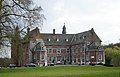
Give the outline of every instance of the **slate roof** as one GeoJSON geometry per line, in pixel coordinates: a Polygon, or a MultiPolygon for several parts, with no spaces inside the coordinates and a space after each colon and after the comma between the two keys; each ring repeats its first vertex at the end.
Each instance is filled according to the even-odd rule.
{"type": "Polygon", "coordinates": [[[74,35],[75,34],[51,34],[45,33],[41,33],[41,37],[43,40],[46,46],[47,45],[70,45],[71,42],[74,35]]]}
{"type": "MultiPolygon", "coordinates": [[[[83,32],[75,34],[54,34],[50,33],[52,34],[48,33],[41,33],[41,37],[43,40],[46,46],[47,45],[72,45],[81,43],[85,43],[87,39],[90,39],[89,35],[93,32],[95,33],[93,29],[83,32]],[[60,41],[57,41],[58,40],[60,41]]],[[[96,35],[97,36],[97,40],[101,42],[100,38],[96,35]]]]}
{"type": "MultiPolygon", "coordinates": [[[[30,32],[30,36],[33,37],[31,36],[36,37],[38,38],[36,39],[40,38],[43,39],[43,40],[46,46],[47,45],[72,45],[76,44],[85,43],[85,42],[90,40],[91,39],[90,35],[94,34],[96,38],[95,37],[95,41],[97,41],[101,42],[101,40],[94,31],[93,27],[91,30],[90,30],[75,34],[60,34],[46,33],[40,33],[37,27],[36,29],[35,29],[31,31],[30,32]],[[37,36],[34,36],[35,35],[37,36]]],[[[91,44],[92,46],[92,41],[91,44]]],[[[93,38],[92,39],[93,41],[93,38]]]]}

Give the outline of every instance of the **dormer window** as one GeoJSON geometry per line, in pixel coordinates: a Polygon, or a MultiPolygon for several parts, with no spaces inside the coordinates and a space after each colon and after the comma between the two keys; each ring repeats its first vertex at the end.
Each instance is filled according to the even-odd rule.
{"type": "Polygon", "coordinates": [[[59,40],[57,37],[56,41],[58,42],[59,40]]]}
{"type": "Polygon", "coordinates": [[[48,39],[49,43],[51,40],[49,37],[48,39]]]}
{"type": "Polygon", "coordinates": [[[87,36],[83,36],[83,39],[87,38],[85,37],[87,36]]]}
{"type": "Polygon", "coordinates": [[[79,38],[82,39],[82,37],[79,38]]]}
{"type": "Polygon", "coordinates": [[[75,42],[77,39],[78,38],[75,38],[75,42]]]}
{"type": "Polygon", "coordinates": [[[66,42],[68,42],[68,39],[65,39],[66,42]]]}
{"type": "Polygon", "coordinates": [[[84,39],[85,39],[84,35],[83,38],[84,39]]]}

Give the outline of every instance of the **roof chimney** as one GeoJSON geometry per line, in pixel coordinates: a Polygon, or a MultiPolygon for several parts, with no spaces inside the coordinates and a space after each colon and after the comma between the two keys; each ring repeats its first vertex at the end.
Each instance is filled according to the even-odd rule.
{"type": "Polygon", "coordinates": [[[30,31],[30,28],[27,28],[27,33],[31,32],[30,31]]]}
{"type": "Polygon", "coordinates": [[[55,34],[55,29],[53,29],[53,34],[55,34]]]}
{"type": "Polygon", "coordinates": [[[94,30],[94,28],[91,28],[91,33],[93,36],[94,30]]]}
{"type": "Polygon", "coordinates": [[[66,34],[66,29],[65,24],[64,22],[63,31],[62,29],[62,34],[66,34]]]}

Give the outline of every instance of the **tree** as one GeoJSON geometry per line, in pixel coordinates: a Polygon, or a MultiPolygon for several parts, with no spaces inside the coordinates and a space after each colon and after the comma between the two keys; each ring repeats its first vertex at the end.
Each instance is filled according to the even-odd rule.
{"type": "Polygon", "coordinates": [[[28,27],[39,25],[39,26],[42,25],[44,17],[43,13],[42,15],[41,13],[42,9],[39,5],[39,8],[38,6],[34,6],[32,0],[0,0],[0,6],[1,4],[0,9],[0,39],[8,37],[7,38],[9,37],[9,33],[12,32],[13,28],[14,30],[16,26],[20,26],[18,27],[21,28],[21,32],[28,27]]]}
{"type": "Polygon", "coordinates": [[[9,46],[5,43],[9,41],[11,44],[11,49],[12,49],[11,51],[13,56],[12,57],[17,60],[16,61],[15,63],[19,66],[21,64],[21,60],[20,60],[22,56],[21,54],[22,52],[21,48],[22,43],[21,39],[22,40],[26,33],[26,30],[25,29],[29,27],[40,26],[42,25],[43,21],[45,18],[43,14],[41,13],[42,9],[40,6],[37,6],[33,5],[33,4],[32,0],[0,0],[0,45],[9,46]]]}
{"type": "Polygon", "coordinates": [[[112,64],[115,66],[120,66],[120,47],[116,46],[113,48],[114,54],[113,52],[112,64]]]}
{"type": "Polygon", "coordinates": [[[120,66],[120,47],[116,46],[112,47],[114,48],[106,48],[105,50],[106,60],[106,64],[109,65],[110,64],[116,66],[120,66]]]}
{"type": "Polygon", "coordinates": [[[105,60],[106,58],[105,62],[107,63],[104,64],[110,65],[111,63],[112,58],[113,54],[112,48],[106,48],[105,51],[105,60]]]}
{"type": "Polygon", "coordinates": [[[22,52],[23,54],[22,45],[22,39],[20,35],[19,27],[17,26],[14,31],[12,35],[11,36],[11,48],[12,52],[11,57],[12,63],[16,64],[16,66],[21,66],[22,62],[22,56],[23,58],[22,52]]]}
{"type": "Polygon", "coordinates": [[[0,67],[8,67],[10,63],[10,59],[8,58],[0,58],[0,67]]]}

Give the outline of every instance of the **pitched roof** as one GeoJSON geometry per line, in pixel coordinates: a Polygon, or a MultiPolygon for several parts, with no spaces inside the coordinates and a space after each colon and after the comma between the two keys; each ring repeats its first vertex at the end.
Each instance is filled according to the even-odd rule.
{"type": "Polygon", "coordinates": [[[46,46],[47,45],[70,45],[72,39],[74,34],[51,34],[45,33],[41,33],[41,36],[46,46]]]}
{"type": "MultiPolygon", "coordinates": [[[[100,39],[94,31],[93,27],[91,30],[85,31],[80,33],[74,34],[60,34],[46,33],[41,33],[37,35],[40,36],[39,38],[42,38],[46,46],[47,45],[72,45],[81,43],[85,43],[87,41],[91,41],[91,45],[92,43],[92,42],[96,41],[100,41],[101,43],[101,40],[100,39]],[[92,35],[96,36],[93,38],[91,38],[91,34],[92,35]]],[[[32,30],[31,33],[32,35],[36,35],[35,33],[37,32],[34,30],[38,30],[36,29],[32,30]]]]}

